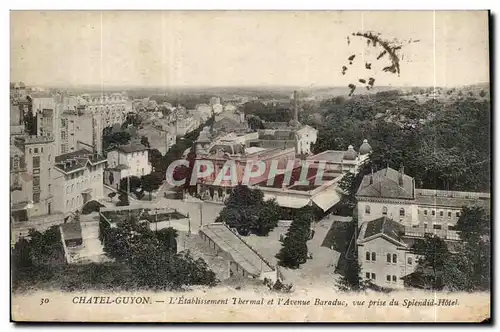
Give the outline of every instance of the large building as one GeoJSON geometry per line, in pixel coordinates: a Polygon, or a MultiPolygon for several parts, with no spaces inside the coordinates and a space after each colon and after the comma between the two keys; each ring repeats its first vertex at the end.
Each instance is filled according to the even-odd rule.
{"type": "Polygon", "coordinates": [[[394,288],[404,288],[404,282],[402,278],[413,272],[417,266],[416,258],[409,250],[416,239],[422,238],[428,233],[442,237],[449,245],[451,251],[460,238],[455,229],[463,207],[477,205],[489,209],[490,201],[490,193],[446,191],[416,188],[414,179],[404,173],[403,167],[398,171],[391,168],[386,168],[364,177],[356,195],[358,202],[357,210],[359,231],[357,240],[358,258],[362,268],[362,276],[380,286],[394,288]]]}
{"type": "Polygon", "coordinates": [[[125,177],[134,176],[140,177],[151,173],[152,169],[148,156],[148,148],[136,141],[133,141],[128,144],[112,148],[107,154],[107,158],[108,166],[105,171],[104,177],[104,181],[106,184],[115,188],[119,188],[120,180],[125,177]]]}
{"type": "Polygon", "coordinates": [[[81,209],[85,203],[91,200],[96,200],[104,198],[103,176],[106,160],[103,156],[86,149],[79,150],[55,157],[55,165],[51,180],[54,197],[54,210],[64,214],[81,209]]]}
{"type": "Polygon", "coordinates": [[[31,136],[21,133],[18,135],[11,135],[10,159],[11,161],[10,173],[11,191],[11,215],[14,221],[26,221],[32,217],[50,214],[54,212],[53,203],[54,188],[52,186],[51,175],[54,171],[52,168],[55,156],[54,139],[50,136],[31,136]]]}

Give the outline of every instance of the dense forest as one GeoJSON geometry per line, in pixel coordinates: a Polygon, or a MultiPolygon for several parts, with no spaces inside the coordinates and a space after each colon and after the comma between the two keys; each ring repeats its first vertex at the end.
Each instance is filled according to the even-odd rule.
{"type": "Polygon", "coordinates": [[[419,103],[413,100],[403,99],[396,93],[388,91],[372,95],[356,96],[347,100],[341,97],[322,102],[314,118],[309,114],[302,114],[303,123],[319,117],[325,120],[313,124],[319,131],[318,142],[314,148],[315,152],[327,150],[346,150],[351,143],[356,149],[364,139],[368,139],[373,151],[369,167],[375,170],[388,166],[398,169],[401,165],[405,165],[405,172],[414,177],[417,187],[452,190],[475,191],[490,191],[490,152],[491,118],[489,101],[470,98],[444,103],[435,100],[419,103]]]}

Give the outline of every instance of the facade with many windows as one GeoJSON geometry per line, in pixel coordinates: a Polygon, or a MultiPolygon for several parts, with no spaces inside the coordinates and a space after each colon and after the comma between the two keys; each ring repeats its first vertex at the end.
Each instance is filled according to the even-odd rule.
{"type": "Polygon", "coordinates": [[[57,212],[65,214],[71,212],[81,209],[85,203],[91,200],[103,198],[104,194],[103,181],[103,174],[106,163],[106,159],[102,156],[85,149],[81,149],[76,151],[58,156],[56,158],[52,181],[54,188],[54,208],[57,212]]]}
{"type": "Polygon", "coordinates": [[[417,265],[417,257],[410,252],[411,247],[416,239],[423,238],[426,233],[434,234],[443,238],[451,248],[460,241],[459,234],[454,230],[464,206],[478,205],[489,209],[490,197],[489,193],[480,193],[432,190],[415,188],[415,182],[413,178],[405,174],[403,168],[399,171],[387,168],[364,177],[356,195],[358,202],[357,209],[359,233],[357,238],[358,254],[358,259],[362,267],[362,276],[375,284],[383,287],[396,288],[404,287],[403,277],[413,273],[417,265]]]}
{"type": "Polygon", "coordinates": [[[138,142],[133,141],[129,144],[119,146],[111,149],[107,154],[108,169],[106,168],[104,176],[104,182],[109,185],[115,188],[119,188],[120,179],[130,176],[135,176],[140,177],[151,173],[152,167],[149,161],[148,152],[148,148],[138,142]]]}
{"type": "Polygon", "coordinates": [[[12,136],[10,158],[11,156],[11,204],[12,216],[15,221],[25,221],[30,217],[52,214],[53,208],[53,190],[50,180],[54,155],[54,139],[50,136],[29,136],[21,135],[16,137],[12,136]]]}

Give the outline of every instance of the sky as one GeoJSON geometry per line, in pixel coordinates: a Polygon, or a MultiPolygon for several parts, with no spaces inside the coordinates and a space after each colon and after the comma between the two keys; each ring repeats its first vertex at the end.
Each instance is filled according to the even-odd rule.
{"type": "Polygon", "coordinates": [[[28,85],[70,85],[198,87],[205,86],[345,86],[360,79],[376,78],[376,85],[391,86],[454,86],[489,82],[489,60],[488,13],[484,11],[301,11],[256,11],[250,12],[234,11],[48,11],[12,11],[11,16],[11,82],[23,81],[28,85]],[[349,45],[346,38],[354,32],[379,32],[382,39],[402,42],[400,75],[383,72],[382,68],[389,62],[387,57],[375,60],[381,49],[367,46],[366,39],[351,36],[349,45]],[[364,62],[373,63],[371,71],[365,68],[364,62]],[[351,55],[356,55],[351,66],[347,58],[351,55]],[[340,72],[344,65],[349,67],[345,75],[340,72]]]}

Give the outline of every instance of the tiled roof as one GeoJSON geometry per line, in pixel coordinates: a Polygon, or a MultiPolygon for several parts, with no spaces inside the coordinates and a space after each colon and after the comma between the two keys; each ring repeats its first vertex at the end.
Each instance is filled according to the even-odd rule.
{"type": "Polygon", "coordinates": [[[363,239],[365,239],[378,234],[384,234],[390,238],[398,242],[403,242],[401,236],[403,236],[405,232],[405,229],[403,225],[393,220],[383,216],[383,217],[370,221],[366,225],[366,229],[364,234],[363,239]]]}
{"type": "Polygon", "coordinates": [[[419,205],[426,205],[447,207],[460,208],[466,206],[476,205],[487,208],[490,206],[490,199],[481,198],[477,199],[478,198],[453,197],[432,196],[428,195],[419,195],[417,190],[416,193],[416,203],[419,205]]]}
{"type": "Polygon", "coordinates": [[[57,163],[62,162],[66,160],[77,158],[88,158],[92,163],[107,160],[102,155],[96,154],[86,149],[80,149],[75,151],[60,155],[55,157],[56,164],[57,163]]]}
{"type": "Polygon", "coordinates": [[[70,223],[62,224],[61,227],[63,234],[65,240],[69,240],[82,239],[82,231],[81,227],[80,222],[72,222],[70,223]]]}
{"type": "Polygon", "coordinates": [[[112,171],[120,171],[125,169],[129,169],[128,165],[120,164],[118,165],[117,166],[112,168],[108,168],[107,170],[112,171]]]}
{"type": "Polygon", "coordinates": [[[81,149],[76,151],[75,151],[61,155],[55,157],[56,167],[61,170],[67,173],[68,172],[85,167],[89,161],[92,165],[93,164],[101,162],[106,161],[106,158],[98,154],[94,154],[90,151],[85,149],[81,149]]]}
{"type": "Polygon", "coordinates": [[[149,149],[145,146],[141,144],[137,143],[132,143],[125,145],[121,145],[117,147],[112,148],[111,151],[116,150],[123,151],[121,152],[127,153],[131,153],[143,151],[147,150],[149,149]]]}
{"type": "Polygon", "coordinates": [[[202,228],[200,231],[208,237],[220,248],[231,256],[233,260],[249,273],[255,276],[260,275],[261,270],[264,272],[270,272],[274,269],[270,266],[253,250],[241,239],[223,224],[211,224],[202,228]]]}
{"type": "Polygon", "coordinates": [[[405,199],[414,199],[414,182],[413,178],[403,173],[403,181],[401,186],[399,182],[400,172],[397,171],[391,168],[385,168],[371,175],[365,175],[361,184],[357,192],[357,196],[405,199]]]}

